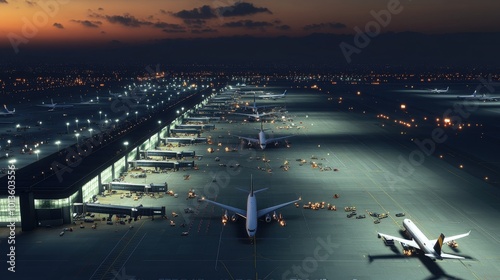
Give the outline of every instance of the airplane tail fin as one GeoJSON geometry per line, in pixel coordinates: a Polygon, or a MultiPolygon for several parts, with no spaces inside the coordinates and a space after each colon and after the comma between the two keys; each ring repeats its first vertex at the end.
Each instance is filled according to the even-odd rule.
{"type": "Polygon", "coordinates": [[[250,195],[253,196],[254,195],[253,184],[253,175],[251,175],[251,182],[250,191],[250,195]]]}
{"type": "Polygon", "coordinates": [[[477,91],[476,89],[473,94],[474,97],[476,97],[477,91]]]}
{"type": "Polygon", "coordinates": [[[434,249],[437,254],[437,255],[441,256],[442,251],[441,251],[443,243],[444,237],[445,239],[444,234],[441,233],[441,234],[437,240],[434,246],[434,249]]]}
{"type": "Polygon", "coordinates": [[[9,111],[6,106],[6,104],[4,104],[4,107],[7,112],[9,112],[9,111]]]}
{"type": "MultiPolygon", "coordinates": [[[[258,190],[254,190],[253,185],[253,175],[251,175],[251,182],[249,194],[252,196],[256,193],[263,191],[269,189],[267,188],[260,189],[258,190]]],[[[239,190],[246,192],[248,192],[248,190],[243,190],[245,189],[236,188],[239,190]]]]}
{"type": "Polygon", "coordinates": [[[285,96],[287,92],[287,90],[285,90],[282,95],[285,96]]]}

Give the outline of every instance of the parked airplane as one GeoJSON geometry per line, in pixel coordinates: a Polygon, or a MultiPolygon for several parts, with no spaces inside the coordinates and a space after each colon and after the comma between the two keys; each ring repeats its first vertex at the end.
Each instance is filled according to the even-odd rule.
{"type": "Polygon", "coordinates": [[[99,103],[99,97],[97,96],[95,100],[93,99],[88,100],[90,101],[84,101],[82,96],[80,96],[80,98],[81,102],[77,103],[73,103],[71,104],[78,105],[98,105],[99,103]]]}
{"type": "Polygon", "coordinates": [[[476,89],[473,94],[469,95],[461,96],[457,96],[458,99],[464,100],[468,100],[487,101],[498,101],[498,99],[494,97],[489,97],[484,94],[484,93],[480,95],[476,92],[478,91],[476,89]]]}
{"type": "Polygon", "coordinates": [[[203,198],[202,197],[202,201],[206,201],[212,204],[222,207],[226,211],[222,217],[222,222],[225,226],[228,220],[228,211],[236,213],[231,217],[232,222],[237,220],[237,215],[242,217],[246,219],[246,223],[245,226],[248,237],[254,238],[256,233],[257,227],[258,219],[265,216],[265,221],[269,223],[273,218],[279,222],[283,226],[285,225],[285,221],[281,215],[277,215],[275,211],[285,206],[292,204],[301,200],[300,196],[297,200],[284,203],[274,206],[259,210],[257,210],[257,203],[255,194],[262,191],[267,190],[267,188],[256,190],[253,189],[253,179],[251,176],[251,185],[250,191],[247,198],[247,209],[245,210],[237,208],[203,198]],[[272,216],[269,213],[274,212],[272,216]]]}
{"type": "Polygon", "coordinates": [[[258,97],[262,99],[272,99],[274,100],[280,98],[284,98],[286,95],[287,90],[286,90],[281,94],[269,94],[259,95],[258,97]]]}
{"type": "Polygon", "coordinates": [[[442,245],[447,242],[452,241],[468,236],[470,232],[462,234],[449,237],[445,237],[442,233],[437,240],[429,240],[413,222],[409,219],[405,219],[403,222],[404,227],[408,233],[412,238],[411,240],[392,236],[380,233],[377,233],[388,240],[395,240],[399,242],[403,245],[407,245],[414,248],[418,249],[424,252],[426,256],[434,260],[439,259],[464,259],[464,257],[448,254],[442,252],[442,245]]]}
{"type": "Polygon", "coordinates": [[[259,113],[257,112],[252,114],[246,113],[233,113],[233,114],[246,116],[253,119],[257,121],[259,121],[261,117],[273,114],[273,112],[263,113],[259,113]]]}
{"type": "Polygon", "coordinates": [[[257,106],[256,103],[256,99],[254,94],[254,101],[252,106],[242,106],[243,108],[248,109],[253,109],[251,110],[255,113],[258,113],[258,109],[261,108],[265,108],[276,107],[278,106],[270,105],[265,105],[257,106]]]}
{"type": "Polygon", "coordinates": [[[11,111],[10,112],[4,103],[4,105],[5,111],[1,111],[0,114],[2,116],[13,116],[15,113],[15,108],[11,111]]]}
{"type": "Polygon", "coordinates": [[[295,135],[290,135],[276,138],[272,138],[266,139],[265,133],[264,132],[263,125],[261,122],[261,127],[259,132],[258,135],[258,139],[246,137],[235,135],[234,136],[248,141],[250,145],[251,144],[258,144],[263,151],[269,143],[273,143],[273,141],[276,145],[278,141],[286,139],[295,135]]]}
{"type": "Polygon", "coordinates": [[[35,106],[50,108],[49,109],[48,111],[53,111],[57,108],[63,109],[70,108],[74,107],[74,105],[70,104],[60,104],[54,103],[52,99],[51,100],[51,104],[45,104],[43,103],[35,106]]]}
{"type": "Polygon", "coordinates": [[[126,96],[126,95],[119,93],[113,93],[110,91],[109,90],[109,95],[114,98],[121,98],[126,96]]]}
{"type": "Polygon", "coordinates": [[[430,92],[435,93],[444,93],[448,92],[449,88],[448,86],[446,89],[439,89],[435,88],[433,89],[429,89],[430,92]]]}

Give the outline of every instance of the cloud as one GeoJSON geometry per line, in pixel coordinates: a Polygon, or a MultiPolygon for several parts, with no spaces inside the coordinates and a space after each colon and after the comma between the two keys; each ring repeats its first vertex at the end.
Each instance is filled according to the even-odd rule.
{"type": "Polygon", "coordinates": [[[279,30],[286,31],[291,30],[291,27],[288,25],[279,25],[274,27],[279,30]]]}
{"type": "Polygon", "coordinates": [[[184,33],[187,31],[183,29],[163,29],[162,32],[169,33],[184,33]]]}
{"type": "Polygon", "coordinates": [[[210,6],[206,5],[203,6],[199,8],[195,8],[191,10],[182,10],[176,13],[173,13],[172,15],[179,18],[184,19],[206,19],[215,18],[216,16],[213,11],[213,10],[210,6]]]}
{"type": "Polygon", "coordinates": [[[160,13],[164,15],[168,15],[169,14],[166,10],[160,9],[160,13]]]}
{"type": "Polygon", "coordinates": [[[79,23],[86,27],[93,28],[98,28],[102,23],[101,21],[97,21],[81,20],[70,20],[73,22],[79,23]]]}
{"type": "Polygon", "coordinates": [[[0,0],[0,3],[8,4],[9,3],[5,0],[0,0]]]}
{"type": "Polygon", "coordinates": [[[171,24],[163,22],[155,22],[157,23],[153,23],[153,27],[158,28],[160,28],[170,30],[184,30],[184,27],[178,24],[171,24]]]}
{"type": "Polygon", "coordinates": [[[118,24],[129,27],[139,27],[142,25],[150,25],[153,23],[145,21],[142,21],[129,14],[124,14],[123,16],[119,15],[111,15],[113,16],[106,15],[104,16],[107,21],[114,24],[118,24]]]}
{"type": "Polygon", "coordinates": [[[239,20],[241,21],[235,21],[226,23],[222,25],[223,27],[236,28],[243,28],[250,29],[263,28],[273,26],[273,24],[269,22],[261,21],[243,20],[239,20]]]}
{"type": "Polygon", "coordinates": [[[104,11],[104,8],[100,7],[96,10],[100,11],[104,11]]]}
{"type": "Polygon", "coordinates": [[[32,7],[36,5],[36,2],[28,0],[25,0],[25,3],[30,6],[32,6],[32,7]]]}
{"type": "Polygon", "coordinates": [[[193,28],[201,28],[206,24],[206,20],[200,19],[185,19],[184,22],[187,25],[193,28]]]}
{"type": "Polygon", "coordinates": [[[55,23],[52,25],[56,28],[60,29],[64,29],[64,26],[60,23],[55,23]]]}
{"type": "Polygon", "coordinates": [[[103,19],[109,22],[109,23],[123,25],[121,26],[136,28],[144,26],[150,26],[155,28],[171,30],[182,30],[185,28],[178,24],[172,24],[164,22],[158,21],[157,22],[151,21],[152,16],[148,17],[149,20],[143,20],[139,19],[134,16],[127,13],[123,15],[103,15],[89,10],[89,17],[103,19]]]}
{"type": "Polygon", "coordinates": [[[217,33],[218,31],[214,29],[208,28],[204,29],[195,29],[191,30],[191,33],[195,34],[212,33],[217,33]]]}
{"type": "MultiPolygon", "coordinates": [[[[178,12],[171,14],[175,17],[183,19],[210,19],[220,17],[238,17],[252,15],[259,13],[266,13],[273,14],[270,10],[264,7],[255,7],[253,4],[244,2],[238,2],[233,5],[213,8],[208,5],[201,6],[201,7],[190,10],[182,10],[178,12]]],[[[164,10],[160,10],[161,13],[164,10]]]]}
{"type": "Polygon", "coordinates": [[[224,7],[220,7],[216,9],[216,14],[220,16],[227,17],[243,16],[252,15],[258,13],[267,13],[272,14],[272,12],[268,9],[264,7],[255,7],[253,4],[244,2],[240,2],[236,3],[232,6],[224,7]]]}
{"type": "Polygon", "coordinates": [[[347,27],[345,24],[336,22],[331,22],[327,23],[322,23],[306,25],[303,28],[304,30],[309,31],[321,30],[328,29],[342,29],[347,27]]]}

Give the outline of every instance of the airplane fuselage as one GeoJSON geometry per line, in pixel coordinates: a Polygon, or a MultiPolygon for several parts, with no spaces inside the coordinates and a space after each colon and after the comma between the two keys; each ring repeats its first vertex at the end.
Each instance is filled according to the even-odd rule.
{"type": "Polygon", "coordinates": [[[266,139],[264,131],[260,130],[259,133],[259,145],[262,150],[263,150],[266,148],[267,142],[266,144],[266,139]]]}
{"type": "Polygon", "coordinates": [[[422,251],[427,255],[428,254],[434,255],[436,259],[441,259],[441,257],[433,248],[434,244],[432,244],[429,240],[414,223],[410,220],[406,218],[403,222],[403,226],[414,240],[419,246],[422,251]]]}
{"type": "Polygon", "coordinates": [[[248,196],[247,201],[246,229],[248,237],[252,238],[255,236],[257,228],[257,206],[255,194],[254,195],[252,191],[248,196]]]}

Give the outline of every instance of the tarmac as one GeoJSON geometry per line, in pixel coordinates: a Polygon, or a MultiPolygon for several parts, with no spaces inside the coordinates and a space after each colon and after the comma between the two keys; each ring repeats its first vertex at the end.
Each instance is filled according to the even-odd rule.
{"type": "MultiPolygon", "coordinates": [[[[88,222],[82,230],[76,225],[60,237],[61,228],[44,228],[16,234],[16,274],[7,271],[5,253],[0,254],[2,279],[170,279],[496,279],[500,276],[500,226],[497,222],[500,209],[498,187],[467,168],[461,168],[460,146],[446,142],[434,153],[426,156],[410,139],[425,139],[434,124],[427,123],[400,131],[401,127],[375,117],[380,113],[390,114],[395,107],[387,103],[377,106],[349,90],[329,95],[313,91],[292,89],[284,100],[262,101],[257,104],[286,103],[289,121],[264,124],[264,128],[271,128],[268,134],[276,137],[292,134],[287,147],[282,143],[276,147],[270,145],[263,151],[243,143],[233,135],[256,137],[259,124],[244,122],[241,117],[231,116],[231,121],[215,122],[216,130],[202,133],[201,137],[212,137],[214,144],[198,144],[173,148],[177,150],[196,150],[198,170],[192,169],[148,175],[147,179],[126,177],[126,182],[168,183],[168,189],[179,195],[153,198],[145,196],[136,201],[131,198],[120,198],[120,193],[98,198],[99,202],[135,206],[166,206],[167,217],[151,220],[148,216],[130,223],[109,225],[104,221],[97,221],[97,229],[93,230],[88,222]],[[404,256],[400,245],[386,246],[376,233],[401,234],[403,218],[410,218],[430,240],[442,234],[453,235],[471,231],[470,236],[459,240],[459,248],[443,247],[444,252],[465,256],[465,260],[433,261],[422,255],[404,256]],[[220,222],[223,211],[220,207],[197,201],[202,196],[245,210],[246,194],[236,188],[249,189],[252,175],[255,189],[270,188],[257,194],[258,209],[300,198],[299,208],[291,205],[279,210],[286,220],[286,227],[260,220],[255,243],[247,238],[243,218],[225,225],[220,222]],[[322,202],[336,206],[338,211],[304,209],[303,204],[322,202]],[[356,206],[358,215],[365,214],[365,219],[346,218],[345,206],[356,206]],[[367,212],[389,213],[389,217],[376,224],[367,212]],[[456,152],[456,157],[439,158],[443,146],[456,152]],[[192,188],[198,197],[188,199],[187,194],[192,188]],[[185,208],[192,208],[195,213],[184,213],[185,208]],[[216,149],[212,154],[206,150],[210,147],[216,149]],[[395,217],[403,211],[406,217],[395,217]]],[[[495,156],[475,154],[485,166],[495,169],[486,158],[495,156]]],[[[435,105],[422,107],[440,114],[442,108],[435,105]]],[[[6,238],[0,240],[1,252],[8,252],[6,238]]],[[[362,90],[361,96],[376,97],[362,90]]],[[[465,167],[472,167],[475,159],[471,159],[465,167]]]]}

